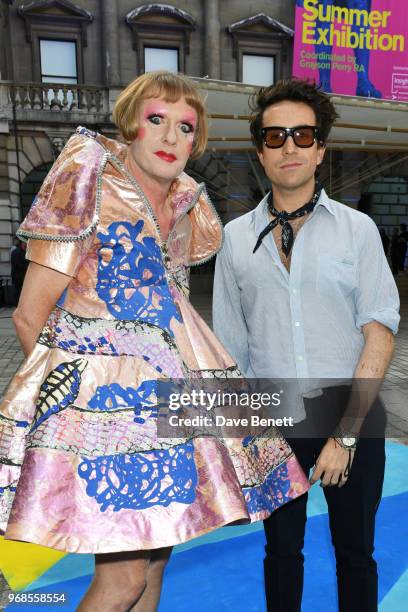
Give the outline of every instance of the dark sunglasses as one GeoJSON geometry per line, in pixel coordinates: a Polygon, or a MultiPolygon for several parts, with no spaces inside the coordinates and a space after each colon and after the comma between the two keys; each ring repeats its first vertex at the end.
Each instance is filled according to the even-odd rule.
{"type": "Polygon", "coordinates": [[[295,145],[301,148],[307,148],[312,147],[315,142],[318,138],[318,128],[313,126],[303,125],[290,128],[278,126],[265,127],[261,129],[261,133],[265,146],[269,148],[279,148],[283,146],[289,136],[293,138],[295,145]]]}

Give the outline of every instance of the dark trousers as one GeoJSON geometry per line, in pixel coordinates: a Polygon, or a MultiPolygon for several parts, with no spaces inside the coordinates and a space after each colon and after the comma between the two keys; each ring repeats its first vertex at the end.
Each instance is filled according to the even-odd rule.
{"type": "MultiPolygon", "coordinates": [[[[341,488],[328,486],[323,489],[328,507],[330,529],[336,560],[339,612],[377,612],[378,586],[377,567],[372,555],[374,548],[375,515],[381,498],[385,463],[384,438],[363,438],[359,440],[348,482],[341,488]]],[[[303,550],[306,519],[306,510],[308,495],[304,495],[275,511],[264,523],[266,538],[266,556],[264,562],[265,586],[268,612],[300,612],[303,586],[303,550]]],[[[313,466],[326,440],[321,438],[291,438],[287,439],[307,475],[313,466]]],[[[379,401],[372,409],[381,420],[384,411],[379,401]]]]}

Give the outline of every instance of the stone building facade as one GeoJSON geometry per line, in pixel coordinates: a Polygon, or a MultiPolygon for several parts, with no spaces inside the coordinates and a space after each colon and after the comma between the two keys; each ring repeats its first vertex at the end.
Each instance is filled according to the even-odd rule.
{"type": "MultiPolygon", "coordinates": [[[[193,77],[242,82],[245,58],[254,54],[265,58],[277,78],[290,75],[295,0],[258,0],[250,4],[242,0],[178,0],[171,4],[135,2],[131,0],[48,0],[0,0],[0,277],[8,277],[10,252],[14,233],[32,201],[45,175],[69,136],[78,125],[85,125],[111,135],[117,134],[110,118],[113,104],[121,88],[148,68],[148,62],[157,62],[157,52],[161,53],[165,61],[176,61],[176,69],[193,77]]],[[[242,176],[242,160],[233,155],[227,162],[228,169],[219,167],[208,153],[200,162],[199,177],[215,179],[213,192],[226,187],[225,174],[234,185],[234,174],[242,176]]],[[[238,198],[246,198],[248,187],[238,186],[238,198]]],[[[214,193],[221,210],[223,197],[214,193]]],[[[244,159],[245,173],[250,171],[249,161],[244,159]]]]}
{"type": "MultiPolygon", "coordinates": [[[[244,0],[172,0],[171,4],[138,2],[134,0],[18,0],[0,0],[0,280],[10,276],[10,251],[16,229],[30,206],[47,172],[66,141],[79,124],[112,136],[117,135],[110,116],[116,97],[124,85],[146,70],[165,66],[197,78],[238,88],[240,83],[264,84],[291,74],[295,0],[255,0],[249,3],[244,0]]],[[[205,180],[222,216],[230,218],[254,207],[265,187],[255,153],[248,139],[247,148],[234,148],[234,137],[220,153],[211,144],[206,154],[188,169],[199,179],[205,180]]],[[[342,174],[362,163],[357,151],[346,159],[340,149],[330,154],[330,169],[324,168],[322,174],[327,181],[341,183],[342,174]]],[[[352,188],[348,195],[351,203],[359,201],[361,188],[352,188]]]]}

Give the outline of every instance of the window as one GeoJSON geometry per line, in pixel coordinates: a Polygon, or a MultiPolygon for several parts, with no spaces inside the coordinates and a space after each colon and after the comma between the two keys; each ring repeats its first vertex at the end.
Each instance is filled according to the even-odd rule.
{"type": "Polygon", "coordinates": [[[126,15],[126,22],[132,31],[133,46],[137,56],[137,70],[139,74],[159,69],[166,69],[173,72],[186,72],[186,58],[190,50],[190,35],[196,28],[196,20],[186,12],[168,4],[151,3],[138,6],[126,15]]]}
{"type": "Polygon", "coordinates": [[[144,56],[145,72],[149,72],[157,70],[166,70],[177,73],[179,69],[179,56],[178,49],[157,48],[151,47],[145,47],[144,52],[144,56]]]}
{"type": "Polygon", "coordinates": [[[78,84],[77,70],[76,43],[72,41],[67,41],[47,40],[41,39],[40,42],[41,82],[45,83],[59,83],[78,84]]]}
{"type": "Polygon", "coordinates": [[[253,16],[232,24],[226,29],[232,38],[232,46],[233,56],[236,60],[236,80],[251,85],[269,85],[280,79],[290,75],[292,60],[292,42],[294,31],[276,20],[262,13],[253,16]]]}
{"type": "Polygon", "coordinates": [[[38,82],[49,82],[71,84],[84,83],[83,60],[83,48],[87,46],[87,29],[93,20],[93,15],[88,11],[78,6],[69,0],[31,0],[33,1],[19,5],[17,11],[24,21],[25,25],[26,41],[32,45],[32,80],[38,82]]]}
{"type": "MultiPolygon", "coordinates": [[[[76,42],[58,40],[40,39],[40,52],[41,82],[46,83],[78,84],[77,67],[77,63],[76,42]]],[[[49,89],[46,97],[50,106],[57,105],[64,106],[64,90],[49,89]]],[[[71,91],[67,91],[66,103],[70,107],[73,101],[73,95],[71,91]]]]}
{"type": "Polygon", "coordinates": [[[267,86],[274,84],[274,57],[258,55],[253,55],[243,54],[242,62],[243,60],[242,79],[243,83],[252,85],[267,86]]]}

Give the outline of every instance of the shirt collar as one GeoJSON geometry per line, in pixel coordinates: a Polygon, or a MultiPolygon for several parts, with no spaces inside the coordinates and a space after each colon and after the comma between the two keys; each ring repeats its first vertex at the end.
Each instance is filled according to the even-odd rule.
{"type": "Polygon", "coordinates": [[[330,199],[324,189],[322,189],[320,197],[317,203],[315,208],[317,208],[320,206],[324,206],[331,214],[335,215],[336,213],[336,206],[334,201],[330,199]]]}
{"type": "MultiPolygon", "coordinates": [[[[268,210],[268,201],[267,203],[268,193],[261,201],[255,209],[254,211],[255,219],[255,229],[258,236],[260,233],[270,221],[268,210]]],[[[315,210],[323,206],[329,212],[334,215],[336,214],[334,201],[330,199],[324,189],[322,189],[321,194],[317,203],[316,204],[315,210]]]]}

